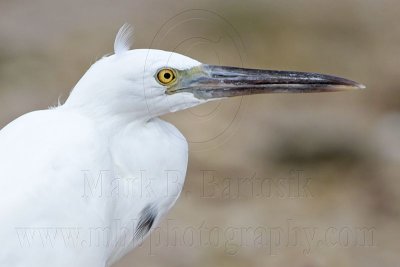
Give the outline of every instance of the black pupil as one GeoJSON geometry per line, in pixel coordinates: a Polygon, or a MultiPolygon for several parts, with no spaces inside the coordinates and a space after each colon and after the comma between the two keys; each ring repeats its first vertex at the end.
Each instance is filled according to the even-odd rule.
{"type": "Polygon", "coordinates": [[[164,73],[164,78],[168,80],[169,79],[171,78],[171,74],[167,72],[168,73],[164,73]]]}

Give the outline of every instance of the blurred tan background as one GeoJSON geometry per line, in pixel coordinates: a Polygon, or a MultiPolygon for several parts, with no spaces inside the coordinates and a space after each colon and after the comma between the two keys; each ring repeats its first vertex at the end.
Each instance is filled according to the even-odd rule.
{"type": "Polygon", "coordinates": [[[366,85],[368,90],[352,92],[306,95],[269,95],[232,99],[169,115],[164,118],[178,126],[190,143],[190,163],[184,192],[174,208],[155,233],[138,249],[115,266],[297,266],[301,267],[328,266],[397,266],[400,261],[400,54],[400,3],[394,0],[280,1],[166,1],[88,0],[53,1],[49,0],[25,1],[0,0],[0,127],[26,112],[57,105],[57,100],[65,101],[71,89],[89,66],[103,55],[111,52],[115,34],[124,21],[133,24],[135,29],[134,47],[174,50],[207,63],[248,67],[321,72],[350,78],[366,85]]]}

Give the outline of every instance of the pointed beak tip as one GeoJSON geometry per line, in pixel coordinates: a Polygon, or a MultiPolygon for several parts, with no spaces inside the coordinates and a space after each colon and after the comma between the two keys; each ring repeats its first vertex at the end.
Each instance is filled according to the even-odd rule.
{"type": "Polygon", "coordinates": [[[336,91],[352,91],[365,90],[366,88],[366,86],[361,84],[358,84],[354,85],[350,85],[338,86],[333,90],[336,91]]]}
{"type": "MultiPolygon", "coordinates": [[[[334,87],[336,87],[338,91],[358,90],[362,90],[366,89],[366,87],[365,85],[351,80],[343,79],[341,80],[344,82],[338,82],[340,83],[335,86],[334,84],[334,87]]],[[[340,77],[339,79],[341,79],[340,77]]]]}
{"type": "Polygon", "coordinates": [[[347,87],[346,85],[347,89],[354,90],[362,90],[366,89],[366,86],[364,84],[356,83],[356,82],[352,84],[348,86],[347,87]]]}
{"type": "Polygon", "coordinates": [[[358,87],[357,89],[359,89],[363,90],[367,88],[364,84],[358,84],[357,88],[358,87]]]}

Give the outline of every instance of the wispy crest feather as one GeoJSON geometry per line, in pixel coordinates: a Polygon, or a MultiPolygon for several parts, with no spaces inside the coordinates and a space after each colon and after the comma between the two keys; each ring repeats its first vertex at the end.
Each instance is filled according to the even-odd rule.
{"type": "Polygon", "coordinates": [[[114,51],[116,55],[120,55],[130,50],[131,46],[133,42],[133,29],[131,25],[127,23],[125,23],[119,30],[116,36],[116,38],[114,44],[114,51]]]}

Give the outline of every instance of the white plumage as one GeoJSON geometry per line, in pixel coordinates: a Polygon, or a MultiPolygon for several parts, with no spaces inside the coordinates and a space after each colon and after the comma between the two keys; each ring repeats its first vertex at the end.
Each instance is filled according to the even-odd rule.
{"type": "Polygon", "coordinates": [[[174,204],[183,186],[188,158],[188,148],[186,140],[175,127],[155,117],[168,112],[175,98],[168,99],[158,91],[162,88],[153,78],[154,72],[162,66],[189,67],[199,63],[178,55],[172,58],[170,52],[139,50],[128,51],[129,30],[125,25],[117,36],[116,55],[106,57],[95,63],[79,82],[64,105],[48,110],[32,112],[19,118],[4,128],[0,133],[1,190],[0,199],[0,239],[5,243],[0,253],[0,266],[108,266],[121,257],[141,241],[143,237],[134,232],[141,218],[142,213],[149,205],[155,214],[155,223],[174,204]],[[97,237],[90,237],[90,231],[99,227],[112,227],[116,222],[130,231],[123,233],[109,233],[110,243],[102,239],[99,247],[97,237]],[[66,232],[70,228],[80,229],[79,237],[65,245],[63,234],[56,234],[57,230],[66,232]],[[150,79],[144,81],[148,90],[143,90],[143,68],[147,64],[150,79]],[[57,235],[47,239],[42,234],[57,235]]]}

